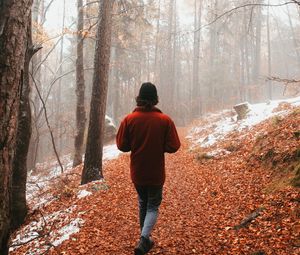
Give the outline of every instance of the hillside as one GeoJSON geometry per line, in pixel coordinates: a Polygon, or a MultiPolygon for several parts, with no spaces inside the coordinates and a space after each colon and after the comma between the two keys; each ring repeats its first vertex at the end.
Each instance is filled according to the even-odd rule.
{"type": "MultiPolygon", "coordinates": [[[[190,127],[179,129],[182,147],[178,153],[166,156],[167,180],[164,191],[164,198],[157,226],[153,235],[157,245],[150,254],[248,254],[293,255],[300,254],[300,205],[299,187],[300,165],[300,97],[286,102],[272,102],[268,104],[252,105],[246,119],[237,122],[234,112],[229,110],[209,115],[200,120],[196,120],[190,127]]],[[[62,175],[53,170],[53,166],[47,165],[40,166],[45,174],[51,170],[53,175],[41,176],[29,175],[30,206],[31,211],[24,226],[13,235],[10,254],[100,254],[131,254],[139,236],[136,194],[129,179],[129,154],[118,155],[115,146],[106,147],[107,157],[104,169],[105,180],[79,186],[82,165],[74,169],[69,167],[62,175]]]]}

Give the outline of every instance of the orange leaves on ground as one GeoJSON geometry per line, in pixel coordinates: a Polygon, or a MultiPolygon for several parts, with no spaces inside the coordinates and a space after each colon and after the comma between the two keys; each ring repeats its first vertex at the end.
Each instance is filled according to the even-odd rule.
{"type": "MultiPolygon", "coordinates": [[[[164,196],[157,225],[153,233],[153,237],[156,243],[155,248],[149,254],[174,255],[204,254],[209,255],[234,255],[249,254],[292,255],[300,254],[299,229],[300,212],[299,205],[300,200],[299,190],[287,185],[280,189],[266,192],[267,185],[273,180],[274,172],[296,159],[294,154],[299,147],[299,142],[292,132],[299,130],[300,114],[295,113],[275,123],[271,119],[256,126],[249,131],[242,134],[236,132],[230,134],[221,142],[215,144],[211,149],[224,149],[230,152],[217,155],[209,159],[197,160],[194,155],[200,152],[188,150],[189,145],[184,138],[184,130],[180,130],[183,146],[177,154],[167,155],[166,160],[167,179],[164,190],[164,196]],[[264,208],[257,217],[250,222],[248,226],[237,230],[233,229],[244,219],[260,207],[264,208]]],[[[137,195],[129,179],[129,155],[122,155],[118,159],[107,162],[104,168],[106,189],[102,188],[98,189],[91,184],[84,187],[91,195],[78,199],[77,195],[80,176],[76,174],[69,178],[68,185],[75,191],[69,196],[61,196],[43,209],[44,214],[70,207],[75,204],[76,208],[70,218],[82,217],[84,223],[79,232],[74,234],[59,246],[49,250],[48,254],[59,254],[120,255],[133,254],[133,249],[139,238],[137,195]]],[[[12,255],[25,254],[31,243],[11,253],[12,255]]],[[[81,169],[77,167],[76,172],[80,173],[81,169]]],[[[55,186],[51,191],[55,194],[55,186]]]]}

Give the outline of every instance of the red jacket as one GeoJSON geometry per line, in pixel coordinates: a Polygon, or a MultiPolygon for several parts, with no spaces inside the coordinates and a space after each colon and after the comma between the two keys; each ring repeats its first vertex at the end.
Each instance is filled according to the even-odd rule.
{"type": "Polygon", "coordinates": [[[165,152],[172,153],[176,152],[180,146],[180,141],[173,121],[166,115],[161,112],[157,107],[149,110],[138,106],[131,114],[127,115],[123,121],[122,121],[117,134],[116,140],[118,148],[122,151],[125,152],[131,151],[131,162],[130,166],[131,178],[134,184],[139,185],[163,185],[165,180],[165,165],[164,154],[165,152]]]}

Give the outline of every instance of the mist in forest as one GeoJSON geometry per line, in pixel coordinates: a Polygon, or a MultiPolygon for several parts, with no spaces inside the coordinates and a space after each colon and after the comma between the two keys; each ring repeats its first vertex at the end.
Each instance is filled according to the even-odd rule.
{"type": "MultiPolygon", "coordinates": [[[[135,98],[142,82],[150,81],[158,87],[159,101],[158,107],[173,118],[178,126],[185,126],[195,119],[211,112],[229,108],[238,103],[246,101],[251,103],[264,102],[285,97],[292,97],[296,92],[292,85],[287,87],[280,79],[299,79],[300,55],[300,12],[298,6],[282,0],[263,1],[241,0],[236,1],[218,0],[147,0],[127,0],[117,2],[113,9],[112,34],[107,107],[106,112],[108,125],[117,127],[124,116],[135,108],[135,98]]],[[[76,0],[34,0],[32,16],[33,42],[44,47],[32,59],[31,70],[35,85],[38,87],[47,109],[49,124],[53,133],[53,138],[57,147],[58,154],[63,155],[73,152],[76,133],[76,86],[78,67],[78,34],[82,39],[82,80],[85,89],[84,98],[85,118],[88,118],[92,90],[93,70],[96,31],[98,19],[98,1],[86,0],[82,2],[82,7],[78,8],[76,0]],[[82,19],[82,28],[78,29],[80,14],[82,19]]],[[[43,105],[34,86],[31,92],[31,100],[33,116],[33,130],[28,159],[29,169],[33,169],[36,164],[43,162],[54,156],[49,128],[43,114],[43,105]]],[[[84,136],[88,135],[85,129],[84,136]]]]}

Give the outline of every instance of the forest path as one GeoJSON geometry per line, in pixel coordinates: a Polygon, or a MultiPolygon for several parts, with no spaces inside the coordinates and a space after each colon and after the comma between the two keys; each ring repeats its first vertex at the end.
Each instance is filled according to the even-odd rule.
{"type": "MultiPolygon", "coordinates": [[[[203,165],[195,159],[194,154],[190,152],[188,142],[185,137],[185,130],[180,128],[180,135],[182,143],[181,149],[175,154],[166,155],[166,165],[167,179],[164,189],[164,194],[158,222],[153,234],[156,245],[149,254],[178,254],[182,255],[193,254],[250,254],[263,249],[272,249],[273,241],[267,241],[269,233],[261,233],[257,234],[257,230],[242,229],[237,231],[231,228],[240,223],[242,219],[261,205],[263,198],[261,191],[264,183],[268,177],[261,169],[246,169],[241,155],[233,153],[218,159],[207,160],[203,165]]],[[[133,254],[133,249],[139,238],[138,211],[137,196],[129,177],[129,155],[125,154],[107,163],[104,170],[105,178],[110,188],[96,193],[88,197],[79,200],[77,207],[84,209],[83,218],[85,222],[79,233],[75,234],[50,254],[95,254],[104,255],[108,254],[121,255],[133,254]]]]}

